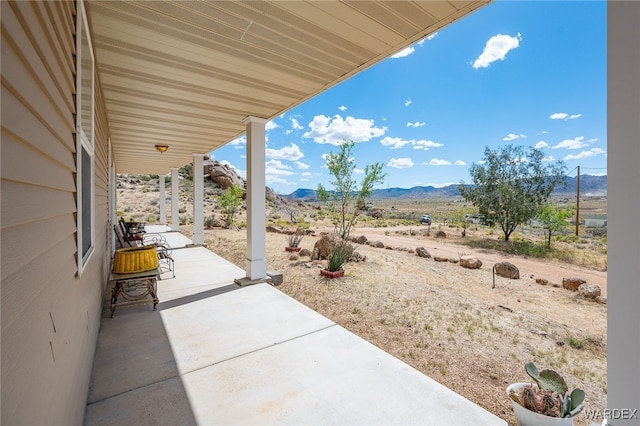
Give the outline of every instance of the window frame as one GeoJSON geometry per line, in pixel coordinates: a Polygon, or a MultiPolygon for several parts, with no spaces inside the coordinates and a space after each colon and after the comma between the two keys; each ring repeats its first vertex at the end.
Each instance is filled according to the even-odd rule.
{"type": "Polygon", "coordinates": [[[95,132],[95,60],[85,8],[82,0],[77,0],[76,27],[76,164],[76,231],[78,278],[82,274],[95,250],[95,162],[94,158],[95,132]],[[83,98],[87,98],[83,85],[83,77],[86,77],[83,62],[87,53],[90,58],[90,93],[88,97],[90,105],[83,105],[83,98]],[[87,110],[90,116],[88,123],[90,128],[85,132],[83,120],[87,121],[87,110]],[[84,152],[89,158],[88,164],[83,161],[84,152]],[[88,175],[85,170],[88,165],[88,175]],[[87,216],[86,212],[87,206],[89,211],[87,216]],[[89,203],[85,201],[89,196],[89,203]],[[87,232],[89,238],[87,243],[87,232]]]}

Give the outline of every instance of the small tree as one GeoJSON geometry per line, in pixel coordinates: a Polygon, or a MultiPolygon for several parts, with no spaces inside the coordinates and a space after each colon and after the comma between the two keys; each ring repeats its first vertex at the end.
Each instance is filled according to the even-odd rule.
{"type": "Polygon", "coordinates": [[[317,190],[319,200],[326,202],[331,214],[335,232],[341,239],[347,239],[360,211],[366,204],[366,200],[372,193],[374,186],[383,182],[386,174],[382,172],[384,165],[378,162],[364,167],[364,176],[360,184],[355,180],[354,173],[356,166],[355,161],[352,156],[352,152],[355,145],[353,141],[345,141],[341,145],[338,153],[329,153],[326,159],[327,167],[334,180],[330,182],[334,189],[328,192],[320,183],[317,190]]]}
{"type": "Polygon", "coordinates": [[[568,226],[568,222],[565,220],[573,216],[573,210],[563,208],[553,205],[546,205],[539,211],[538,218],[542,224],[545,230],[546,240],[546,245],[547,249],[551,249],[551,242],[552,236],[556,234],[561,230],[568,226]]]}
{"type": "Polygon", "coordinates": [[[509,236],[519,225],[535,217],[545,203],[556,186],[564,181],[564,172],[565,168],[562,162],[550,163],[545,162],[542,151],[534,148],[526,149],[522,146],[507,145],[494,150],[485,147],[484,160],[482,164],[473,164],[470,169],[473,185],[469,186],[463,183],[458,187],[461,195],[476,206],[482,215],[498,224],[504,233],[504,240],[509,242],[509,236]]]}
{"type": "Polygon", "coordinates": [[[223,192],[218,198],[218,202],[219,202],[223,212],[225,215],[225,221],[227,226],[230,227],[234,222],[234,217],[242,203],[243,190],[240,186],[236,185],[232,185],[223,192]]]}

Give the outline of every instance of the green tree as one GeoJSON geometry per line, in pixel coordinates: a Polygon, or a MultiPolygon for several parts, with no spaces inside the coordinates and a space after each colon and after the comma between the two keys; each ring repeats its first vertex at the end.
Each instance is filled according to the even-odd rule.
{"type": "Polygon", "coordinates": [[[218,202],[219,202],[223,212],[225,215],[225,221],[227,226],[230,227],[234,222],[234,217],[242,203],[243,190],[240,186],[236,185],[232,185],[223,192],[218,198],[218,202]]]}
{"type": "Polygon", "coordinates": [[[544,155],[541,150],[519,146],[505,145],[493,151],[486,146],[482,163],[474,163],[470,169],[473,185],[465,185],[463,181],[459,187],[461,195],[479,209],[480,213],[500,226],[504,234],[504,240],[509,242],[509,236],[519,225],[535,217],[546,202],[556,186],[564,181],[564,174],[565,168],[562,162],[545,162],[544,155]]]}
{"type": "Polygon", "coordinates": [[[371,194],[375,185],[383,183],[386,173],[383,173],[383,164],[378,162],[365,166],[363,179],[359,183],[354,176],[356,164],[352,154],[355,145],[353,141],[345,140],[340,146],[340,150],[336,153],[330,152],[326,159],[326,165],[334,180],[329,182],[335,189],[328,191],[319,183],[317,193],[320,200],[326,202],[331,215],[334,226],[334,231],[341,239],[347,239],[351,229],[362,209],[366,205],[366,200],[371,194]]]}
{"type": "Polygon", "coordinates": [[[555,205],[545,205],[540,211],[538,215],[538,219],[542,224],[542,225],[545,230],[547,250],[551,248],[551,242],[552,236],[568,226],[567,219],[573,216],[574,212],[570,209],[561,208],[555,205]]]}

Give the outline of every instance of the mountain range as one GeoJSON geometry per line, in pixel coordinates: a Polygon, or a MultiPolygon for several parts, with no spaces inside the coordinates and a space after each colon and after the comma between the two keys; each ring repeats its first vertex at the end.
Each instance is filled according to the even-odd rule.
{"type": "MultiPolygon", "coordinates": [[[[416,198],[448,198],[460,196],[458,188],[458,183],[438,188],[431,186],[418,186],[410,188],[398,188],[376,189],[374,190],[370,199],[416,198]]],[[[582,175],[580,178],[580,192],[581,196],[606,196],[607,192],[607,176],[582,175]]],[[[284,197],[297,200],[313,201],[317,199],[317,195],[315,190],[311,189],[300,188],[284,197]]],[[[577,178],[567,176],[565,179],[565,186],[561,185],[554,191],[553,195],[568,194],[575,194],[577,191],[577,178]]]]}

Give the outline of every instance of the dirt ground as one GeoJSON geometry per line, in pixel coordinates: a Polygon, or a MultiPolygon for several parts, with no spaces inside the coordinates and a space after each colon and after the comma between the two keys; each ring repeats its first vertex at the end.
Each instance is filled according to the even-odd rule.
{"type": "MultiPolygon", "coordinates": [[[[600,286],[606,295],[606,273],[552,261],[514,257],[487,250],[477,250],[430,236],[399,236],[394,232],[408,230],[408,226],[392,228],[361,228],[353,231],[352,235],[364,235],[370,240],[381,240],[388,248],[374,248],[367,245],[356,245],[357,251],[366,257],[365,262],[347,263],[345,277],[331,281],[319,275],[320,265],[314,265],[308,257],[297,258],[284,250],[286,235],[267,233],[268,266],[284,273],[284,283],[277,288],[509,422],[515,422],[509,400],[505,393],[506,385],[516,381],[527,381],[524,364],[531,360],[541,368],[553,368],[562,373],[570,387],[579,387],[586,391],[587,408],[606,408],[606,306],[582,299],[575,293],[552,285],[561,285],[563,277],[579,277],[600,286]],[[453,263],[421,258],[400,248],[412,249],[423,246],[433,255],[455,259],[467,254],[476,256],[484,263],[480,270],[470,270],[453,263]],[[521,278],[517,281],[498,277],[493,289],[492,265],[499,261],[508,261],[520,268],[521,278]],[[535,278],[548,279],[549,285],[536,284],[535,278]]],[[[242,268],[244,264],[245,231],[217,229],[205,231],[205,241],[214,251],[242,268]]],[[[318,237],[306,236],[300,246],[311,250],[318,237]]],[[[576,420],[575,425],[589,425],[582,413],[576,420]]]]}

